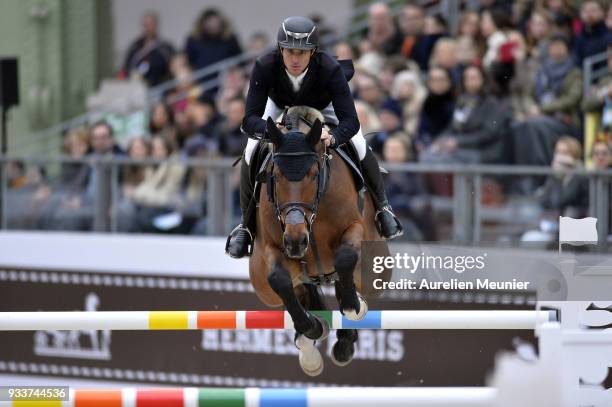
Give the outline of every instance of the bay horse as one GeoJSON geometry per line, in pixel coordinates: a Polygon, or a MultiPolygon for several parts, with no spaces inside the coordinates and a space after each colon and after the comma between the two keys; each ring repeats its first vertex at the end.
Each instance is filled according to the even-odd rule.
{"type": "MultiPolygon", "coordinates": [[[[266,166],[266,188],[260,188],[258,199],[259,205],[256,217],[256,236],[253,252],[249,262],[250,280],[259,298],[267,305],[273,307],[284,306],[290,315],[297,333],[295,343],[299,350],[299,362],[306,375],[317,376],[323,369],[323,359],[315,344],[315,340],[323,340],[330,331],[325,320],[308,311],[326,309],[321,292],[316,285],[304,283],[303,275],[316,280],[323,272],[328,276],[333,273],[336,297],[342,314],[348,319],[357,320],[363,319],[367,311],[367,303],[361,294],[360,251],[362,241],[384,241],[378,233],[374,222],[375,208],[369,194],[364,201],[363,212],[359,207],[355,180],[346,162],[332,149],[328,149],[320,141],[323,117],[318,110],[298,105],[289,109],[285,115],[286,127],[281,130],[270,117],[267,121],[267,131],[272,148],[272,155],[266,166]]],[[[337,332],[337,341],[333,346],[332,359],[336,365],[344,366],[353,359],[358,333],[353,329],[342,329],[337,332]]],[[[385,242],[383,255],[388,255],[388,249],[385,242]]]]}

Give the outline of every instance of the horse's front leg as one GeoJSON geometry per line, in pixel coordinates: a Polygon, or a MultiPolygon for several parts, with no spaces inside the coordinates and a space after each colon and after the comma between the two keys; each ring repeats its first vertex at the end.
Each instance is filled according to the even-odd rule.
{"type": "Polygon", "coordinates": [[[367,304],[365,300],[357,291],[355,285],[354,276],[355,268],[358,263],[360,254],[360,245],[364,237],[364,227],[359,223],[354,223],[344,233],[341,244],[335,252],[334,267],[338,277],[335,283],[335,290],[342,314],[351,320],[360,320],[364,318],[367,311],[367,304]]]}
{"type": "Polygon", "coordinates": [[[269,285],[281,299],[292,319],[297,333],[295,341],[296,346],[299,350],[299,362],[303,371],[310,376],[317,376],[322,372],[324,364],[323,357],[315,345],[317,339],[326,339],[329,332],[329,328],[326,322],[307,311],[299,300],[296,291],[300,291],[301,295],[304,299],[304,289],[301,285],[294,289],[291,275],[288,269],[292,265],[287,263],[283,256],[276,248],[269,248],[267,252],[268,262],[270,269],[268,276],[269,285]]]}
{"type": "Polygon", "coordinates": [[[319,339],[328,333],[328,327],[324,321],[308,312],[300,302],[294,290],[293,283],[289,270],[290,265],[279,250],[273,247],[268,247],[266,250],[267,263],[269,267],[268,282],[273,291],[280,297],[286,309],[291,317],[295,328],[298,333],[314,340],[319,339]]]}

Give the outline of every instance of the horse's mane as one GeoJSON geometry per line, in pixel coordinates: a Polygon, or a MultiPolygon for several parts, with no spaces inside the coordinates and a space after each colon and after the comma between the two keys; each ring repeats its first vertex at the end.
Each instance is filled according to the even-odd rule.
{"type": "Polygon", "coordinates": [[[306,122],[310,123],[314,123],[317,118],[324,124],[324,118],[321,112],[318,110],[308,106],[295,106],[288,109],[287,114],[290,115],[294,115],[303,118],[306,122]]]}

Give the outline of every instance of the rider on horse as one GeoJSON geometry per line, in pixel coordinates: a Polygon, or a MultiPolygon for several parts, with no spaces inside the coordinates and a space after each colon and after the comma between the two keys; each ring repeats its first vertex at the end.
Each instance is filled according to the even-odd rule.
{"type": "Polygon", "coordinates": [[[331,130],[323,129],[321,139],[329,148],[337,148],[350,140],[359,158],[366,183],[373,194],[376,207],[376,220],[382,237],[391,239],[402,234],[402,226],[393,213],[387,199],[379,166],[362,133],[347,80],[353,73],[345,74],[339,62],[327,53],[318,50],[318,29],[312,20],[302,17],[290,17],[284,20],[278,32],[278,48],[259,57],[254,66],[251,77],[242,129],[249,137],[241,165],[240,200],[243,221],[230,233],[225,250],[232,257],[239,258],[249,255],[253,242],[252,214],[247,213],[254,192],[249,167],[259,141],[266,138],[266,120],[269,116],[275,121],[287,107],[302,105],[309,106],[321,111],[327,124],[334,126],[331,130]]]}

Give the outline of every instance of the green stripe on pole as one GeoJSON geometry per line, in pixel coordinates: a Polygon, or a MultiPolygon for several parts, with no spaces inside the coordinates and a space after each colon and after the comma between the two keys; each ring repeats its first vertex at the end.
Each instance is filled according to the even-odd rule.
{"type": "Polygon", "coordinates": [[[321,310],[323,311],[310,311],[311,313],[324,319],[328,324],[330,328],[330,329],[334,329],[333,326],[333,311],[321,310]]]}
{"type": "Polygon", "coordinates": [[[245,389],[201,388],[203,389],[199,389],[198,402],[198,407],[246,407],[245,396],[245,389]]]}

